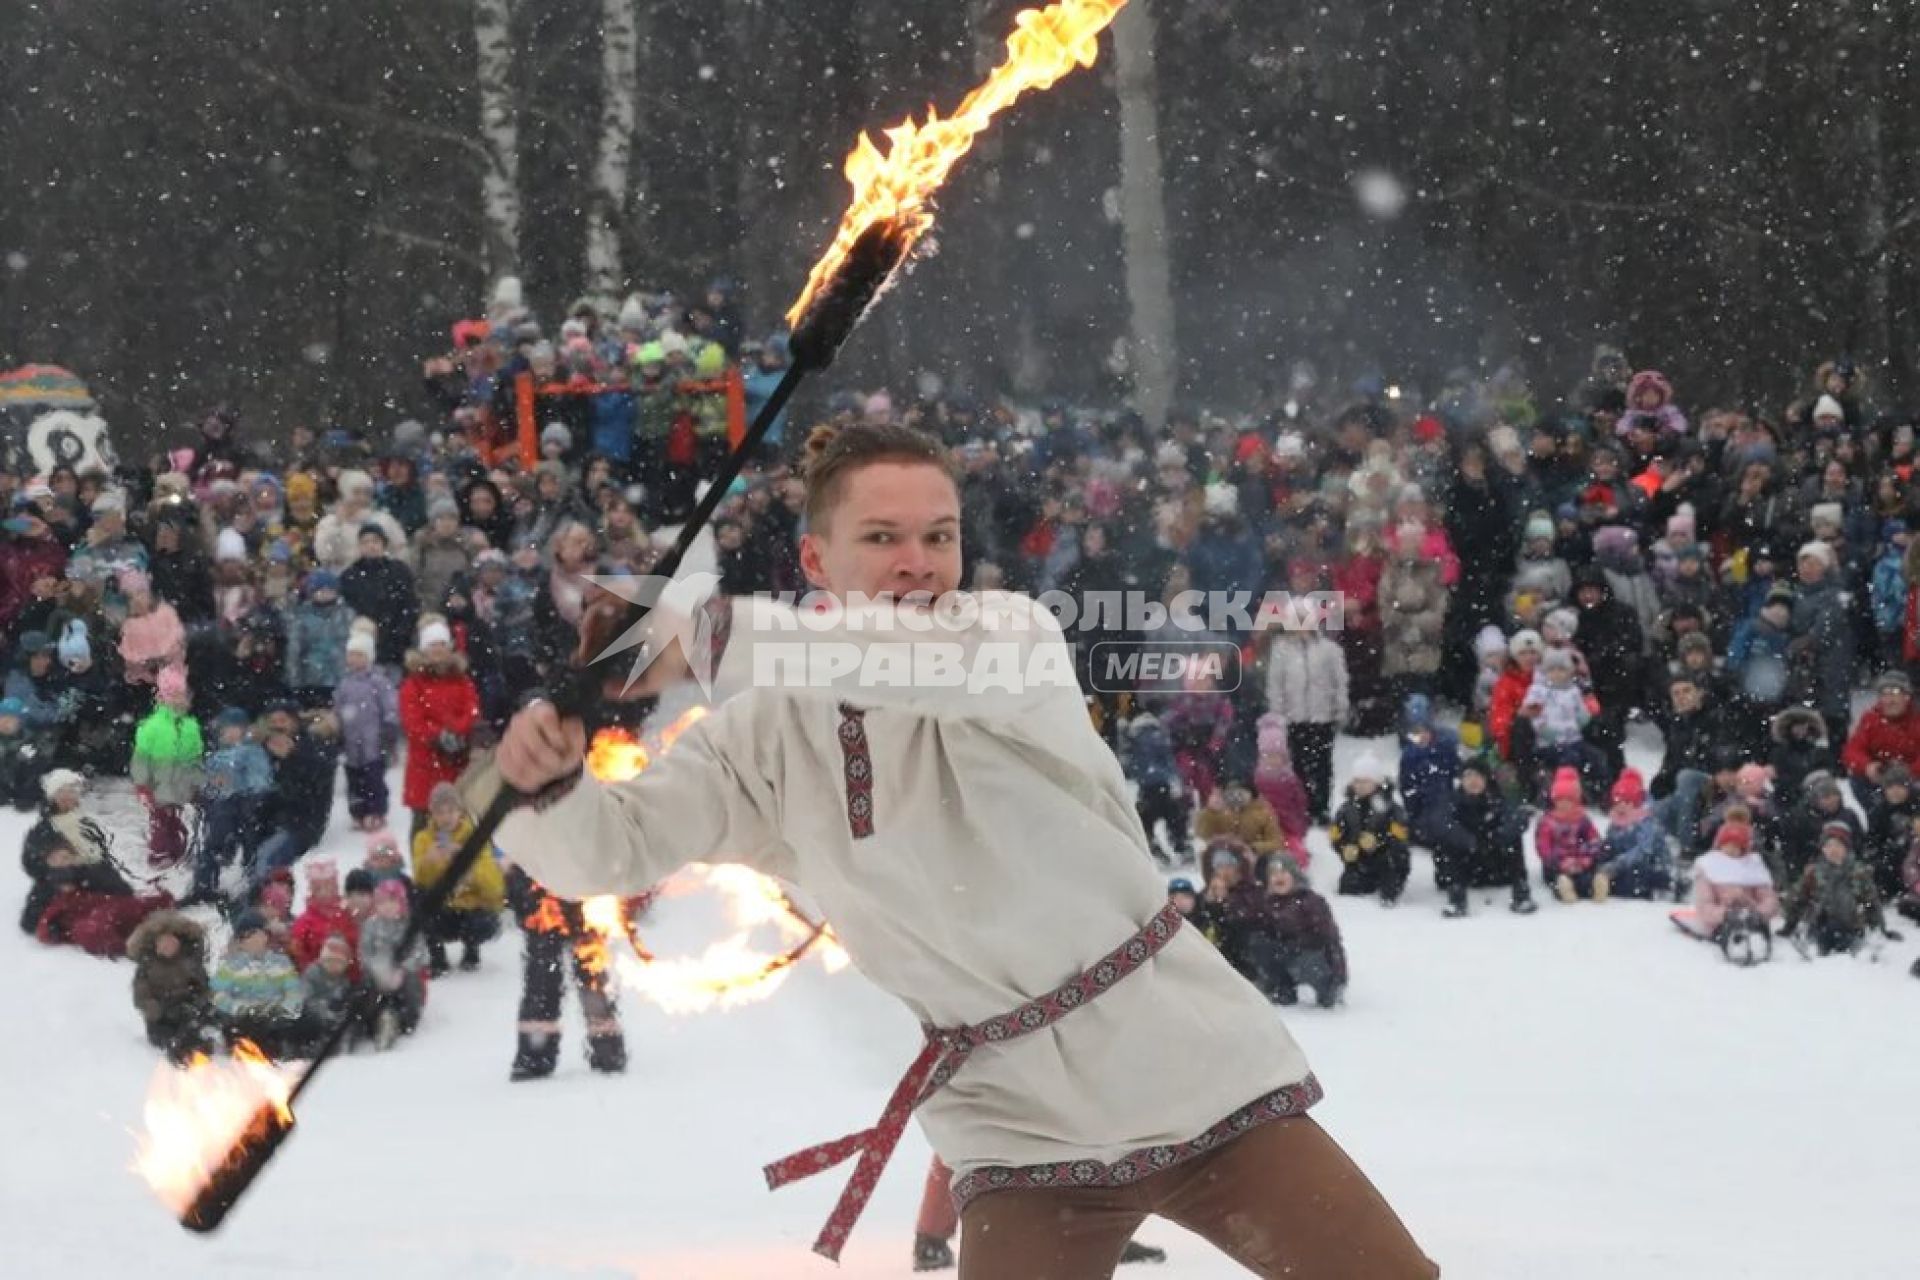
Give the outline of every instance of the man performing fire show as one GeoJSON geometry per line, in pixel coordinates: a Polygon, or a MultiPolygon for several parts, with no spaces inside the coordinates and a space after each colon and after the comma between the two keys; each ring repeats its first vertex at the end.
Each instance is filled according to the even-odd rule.
{"type": "MultiPolygon", "coordinates": [[[[912,1110],[955,1177],[964,1280],[1075,1280],[1110,1275],[1136,1226],[1156,1213],[1194,1231],[1260,1276],[1387,1280],[1438,1275],[1382,1196],[1307,1113],[1321,1087],[1267,1000],[1167,905],[1118,762],[1089,721],[1059,625],[1027,596],[989,592],[973,598],[970,626],[945,617],[924,635],[980,659],[992,645],[1017,644],[1011,668],[1032,678],[994,692],[857,679],[909,630],[874,618],[882,608],[924,615],[959,600],[961,503],[957,484],[938,442],[904,427],[820,428],[808,443],[807,529],[800,552],[808,581],[834,599],[868,596],[829,625],[761,599],[723,603],[712,686],[723,702],[636,779],[609,785],[585,773],[586,729],[538,702],[512,721],[491,767],[508,786],[537,799],[501,826],[501,844],[542,883],[567,896],[641,892],[692,861],[736,861],[803,886],[822,907],[854,962],[926,1025],[929,1042],[874,1128],[770,1166],[774,1186],[861,1159],[816,1248],[835,1257],[912,1110]],[[755,648],[792,643],[859,654],[848,675],[755,688],[755,648]]],[[[639,688],[656,689],[675,673],[676,647],[657,656],[639,688]]]]}
{"type": "MultiPolygon", "coordinates": [[[[1055,618],[1025,595],[992,592],[963,598],[960,483],[941,444],[907,427],[819,428],[807,443],[805,529],[799,552],[808,583],[839,606],[828,619],[764,600],[709,600],[711,691],[719,703],[648,770],[618,783],[588,773],[584,722],[538,701],[514,718],[494,759],[466,784],[478,810],[504,785],[532,800],[500,826],[502,847],[553,891],[573,897],[644,892],[691,862],[737,862],[801,886],[819,903],[853,961],[921,1020],[927,1041],[873,1127],[777,1161],[765,1171],[773,1188],[859,1159],[814,1249],[836,1259],[912,1114],[953,1174],[963,1280],[1087,1280],[1110,1275],[1150,1214],[1184,1225],[1259,1276],[1390,1280],[1438,1275],[1382,1195],[1308,1114],[1322,1088],[1269,1002],[1167,903],[1120,766],[1086,715],[1070,648],[1055,618]],[[935,645],[966,668],[1004,658],[1011,682],[871,680],[872,660],[891,656],[916,673],[917,644],[935,645]],[[798,664],[768,661],[800,639],[807,654],[798,664]]],[[[864,141],[848,166],[857,201],[836,245],[843,260],[863,231],[859,196],[929,192],[974,134],[1025,86],[1008,68],[1067,51],[1083,66],[1124,0],[1067,0],[1022,16],[1009,63],[948,121],[894,131],[885,161],[864,141]],[[889,169],[903,191],[873,179],[889,169]]],[[[650,621],[649,661],[635,688],[654,693],[688,672],[692,604],[676,617],[663,601],[650,621]]],[[[793,312],[800,333],[812,298],[844,265],[830,252],[793,312]]]]}
{"type": "MultiPolygon", "coordinates": [[[[1440,1274],[1372,1183],[1308,1114],[1322,1087],[1271,1004],[1167,900],[1121,766],[1088,717],[1072,650],[1057,619],[1024,594],[960,592],[963,512],[955,466],[938,440],[903,426],[819,428],[807,443],[801,567],[824,607],[803,612],[765,599],[699,599],[677,583],[649,617],[610,597],[590,608],[573,670],[513,719],[492,758],[478,761],[459,785],[477,822],[394,950],[404,953],[494,836],[504,854],[553,893],[577,899],[646,893],[689,863],[737,863],[805,889],[854,963],[920,1019],[926,1042],[872,1127],[776,1161],[765,1172],[775,1189],[858,1159],[813,1249],[836,1260],[912,1116],[951,1173],[963,1280],[1090,1280],[1111,1275],[1148,1216],[1181,1224],[1257,1275],[1325,1280],[1411,1280],[1440,1274]],[[697,675],[716,704],[634,777],[603,777],[588,769],[587,717],[609,680],[596,660],[646,637],[642,663],[622,693],[652,695],[697,675]]],[[[886,153],[864,135],[845,166],[855,200],[790,315],[794,363],[654,573],[673,579],[694,537],[802,377],[824,368],[933,223],[932,197],[999,111],[1096,59],[1099,38],[1127,0],[1060,0],[1019,15],[1006,60],[950,115],[889,129],[886,153]]],[[[215,1231],[294,1126],[293,1104],[340,1047],[344,1018],[290,1089],[259,1061],[241,1064],[269,1085],[236,1144],[207,1173],[174,1180],[183,1226],[215,1231]]],[[[155,1143],[157,1165],[193,1144],[155,1143]]]]}

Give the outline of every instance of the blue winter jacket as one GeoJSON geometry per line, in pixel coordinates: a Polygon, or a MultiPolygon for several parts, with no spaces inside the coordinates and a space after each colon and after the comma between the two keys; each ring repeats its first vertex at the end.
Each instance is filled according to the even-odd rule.
{"type": "Polygon", "coordinates": [[[635,428],[636,403],[631,391],[610,389],[593,395],[591,403],[591,428],[593,453],[623,464],[631,461],[635,428]]]}
{"type": "Polygon", "coordinates": [[[1452,804],[1460,768],[1460,751],[1457,735],[1449,730],[1435,726],[1430,731],[1430,739],[1423,747],[1402,736],[1398,782],[1406,810],[1411,815],[1417,815],[1435,805],[1452,804]]]}

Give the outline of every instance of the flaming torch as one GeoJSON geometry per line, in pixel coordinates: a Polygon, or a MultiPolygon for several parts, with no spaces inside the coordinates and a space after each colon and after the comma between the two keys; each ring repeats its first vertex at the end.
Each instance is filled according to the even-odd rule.
{"type": "MultiPolygon", "coordinates": [[[[864,133],[845,166],[854,197],[831,243],[789,314],[793,363],[710,485],[654,574],[670,580],[762,439],[808,373],[830,367],[840,349],[934,222],[933,201],[951,171],[993,119],[1030,90],[1044,90],[1076,68],[1094,64],[1098,38],[1127,0],[1058,0],[1018,15],[1006,58],[948,119],[929,109],[925,123],[907,121],[885,133],[889,146],[885,153],[864,133]]],[[[349,1026],[367,1011],[364,994],[335,1026],[285,1097],[259,1094],[255,1108],[222,1158],[195,1165],[162,1148],[174,1140],[204,1148],[207,1127],[183,1136],[170,1128],[153,1130],[141,1167],[148,1170],[200,1169],[200,1182],[190,1190],[175,1186],[165,1195],[185,1226],[200,1233],[216,1230],[271,1158],[293,1126],[292,1104],[337,1053],[349,1026]]],[[[496,780],[468,839],[437,883],[420,898],[395,955],[404,955],[443,908],[512,809],[529,800],[496,780]]],[[[563,716],[582,717],[603,699],[603,675],[593,667],[600,640],[630,631],[644,621],[648,606],[627,604],[598,621],[611,625],[583,628],[582,646],[550,697],[563,716]]],[[[185,1089],[208,1076],[190,1070],[183,1075],[185,1089]]],[[[189,1099],[183,1113],[197,1110],[189,1099]]]]}

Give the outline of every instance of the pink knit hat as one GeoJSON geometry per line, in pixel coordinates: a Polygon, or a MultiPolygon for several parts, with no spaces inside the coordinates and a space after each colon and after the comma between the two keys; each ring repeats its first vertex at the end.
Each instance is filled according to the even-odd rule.
{"type": "Polygon", "coordinates": [[[187,675],[186,668],[176,664],[164,668],[157,677],[157,694],[162,700],[173,701],[186,699],[188,692],[187,675]]]}

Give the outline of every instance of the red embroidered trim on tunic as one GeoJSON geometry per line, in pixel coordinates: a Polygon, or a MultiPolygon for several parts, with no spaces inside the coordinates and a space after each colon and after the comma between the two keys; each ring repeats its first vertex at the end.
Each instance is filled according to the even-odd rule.
{"type": "Polygon", "coordinates": [[[1302,1082],[1286,1086],[1238,1110],[1194,1138],[1183,1143],[1149,1147],[1134,1151],[1109,1164],[1085,1160],[1011,1168],[995,1167],[977,1170],[953,1181],[952,1194],[957,1208],[961,1209],[978,1196],[1000,1190],[1050,1188],[1108,1188],[1129,1185],[1207,1153],[1260,1125],[1303,1114],[1323,1098],[1323,1088],[1311,1073],[1302,1082]]]}
{"type": "Polygon", "coordinates": [[[873,778],[872,763],[864,725],[864,711],[842,702],[839,707],[841,718],[838,733],[844,760],[844,777],[847,795],[846,804],[849,827],[855,840],[873,835],[873,778]]]}
{"type": "Polygon", "coordinates": [[[1171,902],[1120,947],[1060,987],[1009,1012],[973,1026],[947,1029],[924,1026],[925,1047],[896,1087],[877,1125],[831,1142],[819,1144],[768,1165],[764,1170],[771,1189],[818,1174],[858,1155],[859,1163],[814,1245],[814,1251],[835,1261],[873,1192],[913,1111],[953,1077],[975,1050],[987,1044],[1002,1044],[1049,1026],[1105,993],[1115,984],[1139,969],[1171,940],[1185,919],[1171,902]]]}

